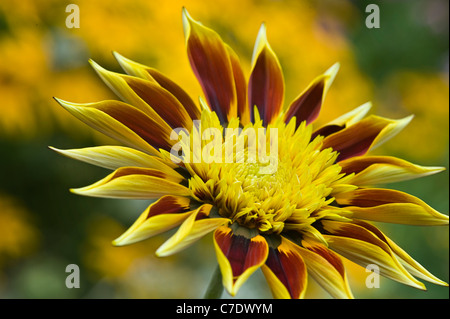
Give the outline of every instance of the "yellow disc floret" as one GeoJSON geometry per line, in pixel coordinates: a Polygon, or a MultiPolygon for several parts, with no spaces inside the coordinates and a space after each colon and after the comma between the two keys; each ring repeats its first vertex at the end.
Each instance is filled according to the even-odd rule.
{"type": "MultiPolygon", "coordinates": [[[[328,205],[334,201],[333,191],[336,186],[342,191],[346,189],[341,168],[335,161],[338,154],[330,148],[322,149],[323,137],[319,136],[311,140],[312,130],[311,126],[306,126],[304,122],[295,129],[295,119],[288,124],[279,121],[269,124],[265,130],[259,119],[243,128],[237,130],[237,122],[231,121],[226,129],[221,126],[214,112],[204,111],[201,122],[190,135],[189,143],[181,144],[185,148],[190,147],[183,158],[196,159],[196,161],[183,161],[191,176],[189,185],[194,197],[199,201],[214,204],[221,216],[229,218],[236,223],[264,234],[280,233],[284,230],[311,231],[310,225],[316,220],[336,211],[328,205]],[[205,136],[204,132],[212,126],[221,132],[219,141],[208,140],[194,141],[195,137],[205,136]],[[201,145],[203,149],[195,149],[192,145],[201,145]],[[235,135],[227,134],[230,129],[234,130],[235,135]],[[203,160],[199,160],[200,154],[203,160]]],[[[215,134],[205,134],[210,137],[215,134]]]]}

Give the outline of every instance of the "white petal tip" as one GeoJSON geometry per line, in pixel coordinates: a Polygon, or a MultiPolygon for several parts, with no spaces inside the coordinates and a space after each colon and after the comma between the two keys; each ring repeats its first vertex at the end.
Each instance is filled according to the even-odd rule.
{"type": "Polygon", "coordinates": [[[341,63],[337,62],[331,66],[325,73],[326,74],[330,76],[330,77],[334,77],[336,75],[340,68],[340,64],[341,63]]]}

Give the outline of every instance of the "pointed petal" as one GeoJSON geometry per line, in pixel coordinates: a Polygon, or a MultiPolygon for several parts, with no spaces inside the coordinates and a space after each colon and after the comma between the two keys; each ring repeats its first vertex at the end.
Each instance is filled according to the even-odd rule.
{"type": "Polygon", "coordinates": [[[384,189],[367,188],[334,195],[339,205],[350,205],[344,209],[352,212],[353,218],[392,223],[411,225],[448,225],[449,221],[449,217],[438,212],[416,197],[400,191],[384,189]]]}
{"type": "Polygon", "coordinates": [[[117,170],[103,179],[91,185],[81,188],[70,190],[76,194],[95,197],[116,198],[143,199],[154,199],[168,194],[183,196],[190,196],[190,190],[184,186],[177,183],[182,181],[155,169],[149,169],[130,167],[124,167],[117,170]]]}
{"type": "Polygon", "coordinates": [[[224,218],[204,218],[208,216],[212,206],[207,204],[201,206],[187,219],[183,223],[175,234],[171,237],[162,245],[158,249],[155,254],[159,257],[165,257],[176,253],[188,247],[207,234],[220,226],[228,223],[230,219],[224,218]]]}
{"type": "Polygon", "coordinates": [[[307,287],[307,272],[306,265],[302,257],[298,251],[298,246],[283,237],[282,236],[280,245],[275,248],[270,247],[268,256],[265,265],[261,268],[271,289],[274,298],[281,299],[285,299],[289,298],[298,299],[303,298],[307,287]]]}
{"type": "Polygon", "coordinates": [[[288,123],[292,117],[296,116],[296,125],[299,126],[302,121],[306,121],[306,125],[312,123],[318,116],[327,92],[337,73],[340,65],[336,63],[322,75],[313,80],[308,86],[290,105],[287,110],[285,117],[285,122],[288,123]]]}
{"type": "Polygon", "coordinates": [[[441,280],[432,274],[419,263],[410,256],[401,248],[393,242],[393,241],[386,237],[387,242],[400,261],[403,266],[404,266],[406,270],[414,276],[432,283],[443,286],[448,286],[448,283],[441,280]]]}
{"type": "Polygon", "coordinates": [[[328,124],[333,125],[344,125],[347,127],[357,123],[358,122],[364,118],[368,112],[372,107],[372,103],[370,102],[366,102],[360,106],[350,111],[335,119],[328,123],[328,124]]]}
{"type": "Polygon", "coordinates": [[[123,77],[130,88],[147,104],[160,115],[159,116],[172,128],[184,127],[190,130],[192,126],[192,120],[182,104],[178,100],[178,99],[167,90],[161,86],[139,78],[127,76],[123,76],[123,77]]]}
{"type": "Polygon", "coordinates": [[[339,117],[333,120],[317,130],[312,134],[311,140],[313,140],[316,136],[320,135],[325,137],[332,134],[337,132],[358,122],[363,119],[370,109],[372,107],[372,103],[368,102],[339,117]]]}
{"type": "Polygon", "coordinates": [[[168,91],[182,104],[188,113],[192,120],[200,119],[201,112],[199,108],[194,102],[188,94],[177,84],[157,70],[144,65],[133,61],[124,57],[116,52],[112,52],[121,66],[127,74],[135,76],[157,83],[162,87],[168,91]]]}
{"type": "Polygon", "coordinates": [[[222,123],[226,122],[237,115],[236,92],[232,67],[226,46],[218,34],[214,31],[204,26],[191,18],[187,11],[183,7],[183,25],[185,34],[188,57],[194,72],[202,88],[208,103],[212,110],[216,112],[219,118],[222,123]]]}
{"type": "Polygon", "coordinates": [[[342,173],[350,174],[353,173],[357,174],[347,183],[355,185],[362,186],[395,182],[409,180],[434,174],[444,170],[444,167],[428,167],[416,165],[398,158],[385,156],[364,156],[362,157],[351,158],[340,162],[339,164],[342,168],[342,173]]]}
{"type": "Polygon", "coordinates": [[[305,248],[298,246],[299,252],[303,258],[307,266],[308,272],[332,297],[342,299],[352,299],[353,297],[346,275],[344,266],[340,257],[335,253],[322,244],[315,242],[311,242],[311,243],[303,241],[302,244],[305,248]]]}
{"type": "Polygon", "coordinates": [[[356,224],[342,222],[322,220],[323,229],[332,235],[324,235],[328,243],[330,248],[345,257],[364,267],[370,264],[376,264],[380,270],[380,274],[386,277],[419,289],[425,289],[424,285],[413,277],[401,264],[397,259],[387,244],[381,240],[372,232],[356,224]]]}
{"type": "Polygon", "coordinates": [[[423,279],[432,283],[444,286],[448,286],[448,284],[433,275],[429,272],[421,265],[410,256],[400,247],[394,242],[384,234],[375,226],[363,221],[357,220],[352,222],[370,231],[387,244],[400,262],[404,266],[406,270],[414,276],[423,279]]]}
{"type": "Polygon", "coordinates": [[[267,41],[265,24],[262,24],[257,37],[253,53],[252,64],[252,69],[248,84],[249,104],[251,110],[256,105],[263,120],[266,125],[278,116],[282,108],[284,96],[284,80],[281,67],[277,57],[267,41]]]}
{"type": "Polygon", "coordinates": [[[94,165],[105,168],[115,170],[119,168],[128,166],[146,168],[151,168],[159,170],[169,175],[181,177],[181,175],[172,169],[178,166],[170,161],[165,161],[161,158],[149,155],[131,148],[119,146],[100,146],[96,147],[90,147],[78,149],[71,149],[63,150],[52,147],[49,148],[65,156],[94,165]]]}
{"type": "Polygon", "coordinates": [[[96,130],[122,143],[152,155],[159,155],[159,153],[154,147],[158,148],[169,149],[173,143],[170,139],[170,130],[167,131],[156,122],[149,118],[146,114],[132,106],[119,101],[103,101],[95,103],[80,104],[68,102],[58,99],[55,100],[73,115],[96,130]]]}
{"type": "Polygon", "coordinates": [[[355,124],[328,136],[324,139],[322,149],[332,147],[335,151],[339,152],[338,162],[348,158],[363,155],[370,149],[372,149],[391,138],[407,125],[412,118],[408,117],[400,120],[392,120],[376,116],[370,116],[355,124]]]}
{"type": "Polygon", "coordinates": [[[245,77],[238,57],[236,53],[227,45],[227,47],[232,67],[236,91],[237,105],[237,115],[240,119],[241,124],[244,126],[250,123],[250,109],[248,104],[247,93],[247,85],[245,77]]]}
{"type": "Polygon", "coordinates": [[[233,297],[242,285],[254,271],[258,269],[266,260],[268,253],[268,245],[266,241],[261,235],[257,235],[251,238],[241,235],[235,235],[230,227],[221,226],[214,232],[214,244],[217,258],[222,274],[223,284],[226,289],[233,297]]]}
{"type": "Polygon", "coordinates": [[[140,216],[130,228],[119,237],[113,241],[113,245],[120,246],[131,244],[140,241],[144,240],[173,228],[179,225],[194,212],[189,210],[190,198],[168,195],[162,197],[158,200],[150,205],[140,216]]]}
{"type": "Polygon", "coordinates": [[[103,68],[91,60],[92,66],[108,86],[124,101],[134,106],[142,111],[155,121],[167,129],[166,125],[174,128],[181,127],[185,127],[189,129],[192,125],[192,120],[182,104],[167,90],[154,81],[145,80],[141,78],[121,74],[109,71],[103,68]]]}
{"type": "MultiPolygon", "coordinates": [[[[375,149],[377,147],[381,145],[396,135],[401,131],[410,123],[414,116],[415,115],[411,115],[404,118],[397,120],[389,120],[390,122],[377,136],[373,142],[371,149],[375,149]]],[[[387,120],[389,119],[385,119],[383,120],[387,120]]]]}
{"type": "Polygon", "coordinates": [[[201,114],[200,109],[186,92],[177,84],[169,78],[157,70],[124,57],[117,52],[113,52],[116,59],[127,74],[147,80],[152,83],[157,84],[169,92],[181,103],[188,113],[191,119],[199,119],[201,114]]]}

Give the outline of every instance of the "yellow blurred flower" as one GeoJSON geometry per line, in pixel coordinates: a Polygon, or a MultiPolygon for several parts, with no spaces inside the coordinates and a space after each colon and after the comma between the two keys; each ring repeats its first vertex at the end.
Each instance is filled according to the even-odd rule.
{"type": "Polygon", "coordinates": [[[436,73],[416,72],[400,72],[391,77],[387,82],[388,92],[387,96],[378,104],[383,105],[385,112],[391,115],[406,114],[414,114],[415,118],[411,123],[410,127],[398,136],[399,143],[395,145],[386,145],[384,150],[401,154],[406,154],[407,158],[425,163],[430,163],[437,160],[442,160],[448,150],[449,136],[449,90],[448,75],[436,73]]]}
{"type": "Polygon", "coordinates": [[[84,257],[84,265],[90,269],[94,274],[102,278],[112,279],[116,279],[124,276],[129,269],[136,260],[148,256],[148,243],[144,243],[140,245],[125,247],[122,249],[117,249],[111,245],[111,236],[116,236],[125,229],[117,222],[107,217],[102,217],[90,223],[88,230],[88,239],[83,249],[84,257]]]}
{"type": "MultiPolygon", "coordinates": [[[[71,1],[40,0],[14,2],[8,1],[0,3],[0,19],[5,18],[6,36],[0,39],[0,60],[9,62],[0,64],[0,94],[3,98],[0,121],[0,134],[18,134],[37,135],[53,129],[55,121],[64,128],[70,125],[68,113],[57,109],[51,97],[57,95],[64,99],[76,101],[73,95],[85,101],[97,101],[106,98],[105,88],[95,81],[94,72],[86,70],[84,62],[88,56],[101,61],[105,64],[117,67],[110,51],[115,50],[126,56],[132,56],[139,62],[154,66],[197,97],[201,95],[201,90],[190,68],[185,54],[181,24],[181,4],[178,0],[158,1],[114,1],[77,1],[80,11],[80,28],[69,29],[64,25],[67,14],[64,9],[71,1]],[[68,93],[66,83],[75,77],[75,82],[83,85],[68,93]],[[72,52],[69,58],[64,59],[58,51],[66,45],[72,52]]],[[[248,0],[231,1],[219,0],[212,6],[205,6],[202,0],[186,0],[183,4],[190,7],[192,12],[207,17],[206,23],[223,34],[224,40],[236,49],[238,55],[246,58],[242,62],[246,75],[250,70],[251,45],[258,31],[255,27],[265,20],[271,27],[268,35],[273,41],[272,45],[277,52],[286,77],[286,98],[291,99],[317,74],[323,73],[329,65],[339,60],[344,66],[325,106],[319,126],[339,115],[334,110],[348,111],[372,98],[371,83],[358,69],[349,44],[342,34],[322,27],[318,20],[316,9],[309,4],[297,1],[270,1],[256,2],[248,0]],[[286,41],[286,36],[295,35],[286,41]],[[348,82],[355,83],[351,88],[348,82]]]]}
{"type": "Polygon", "coordinates": [[[16,201],[8,196],[4,195],[0,193],[0,270],[3,265],[15,259],[26,256],[35,251],[39,244],[39,234],[37,229],[30,221],[30,213],[16,201]]]}

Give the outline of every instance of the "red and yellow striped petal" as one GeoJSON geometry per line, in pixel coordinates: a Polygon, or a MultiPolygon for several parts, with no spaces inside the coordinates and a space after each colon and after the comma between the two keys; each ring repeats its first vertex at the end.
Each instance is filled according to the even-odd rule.
{"type": "Polygon", "coordinates": [[[68,102],[56,99],[59,104],[80,120],[102,133],[122,143],[152,155],[161,155],[155,148],[161,148],[169,150],[174,143],[170,138],[170,130],[167,130],[158,123],[154,121],[143,112],[123,102],[110,100],[93,103],[81,104],[68,102]]]}
{"type": "Polygon", "coordinates": [[[233,72],[234,81],[236,90],[237,106],[237,115],[240,119],[240,123],[244,126],[250,123],[250,109],[248,104],[247,93],[247,84],[238,56],[227,44],[227,48],[229,55],[233,72]]]}
{"type": "Polygon", "coordinates": [[[271,289],[274,298],[281,299],[287,299],[291,298],[296,299],[303,298],[307,287],[307,267],[299,251],[298,246],[281,236],[281,243],[275,248],[270,247],[268,256],[265,264],[261,268],[271,289]]]}
{"type": "Polygon", "coordinates": [[[143,199],[155,199],[165,195],[189,196],[191,194],[190,189],[178,183],[183,179],[175,177],[154,169],[149,169],[133,167],[124,167],[117,170],[103,179],[91,185],[82,188],[70,189],[73,193],[81,195],[97,197],[114,198],[143,199]]]}
{"type": "Polygon", "coordinates": [[[190,198],[168,195],[162,197],[158,200],[150,205],[140,216],[128,230],[119,237],[113,241],[113,245],[120,246],[131,244],[140,241],[144,240],[173,228],[181,224],[188,217],[193,214],[193,211],[189,211],[190,198]]]}
{"type": "Polygon", "coordinates": [[[71,149],[63,150],[52,147],[49,148],[67,157],[108,169],[115,170],[121,167],[136,167],[157,169],[169,175],[181,177],[181,175],[172,169],[178,167],[178,166],[172,162],[155,156],[151,156],[147,154],[131,148],[120,146],[97,146],[78,149],[71,149]]]}
{"type": "Polygon", "coordinates": [[[344,193],[336,194],[335,197],[338,204],[343,205],[349,205],[345,209],[353,213],[352,217],[355,218],[383,222],[411,225],[448,225],[449,221],[449,217],[438,212],[416,197],[400,191],[384,189],[368,188],[366,189],[360,189],[344,193]]]}
{"type": "Polygon", "coordinates": [[[389,238],[382,233],[377,227],[366,222],[358,220],[354,220],[353,223],[365,228],[370,231],[387,244],[400,262],[410,274],[421,279],[440,285],[444,286],[448,286],[448,284],[433,275],[415,260],[405,252],[405,251],[389,238]]]}
{"type": "Polygon", "coordinates": [[[230,227],[221,226],[214,232],[214,243],[217,259],[221,270],[223,283],[226,290],[233,296],[237,293],[239,289],[252,273],[265,263],[268,253],[268,245],[265,239],[260,235],[251,238],[241,235],[234,234],[230,227]]]}
{"type": "Polygon", "coordinates": [[[435,174],[446,169],[443,167],[427,167],[416,165],[404,160],[398,158],[385,156],[363,156],[361,157],[355,157],[340,162],[339,164],[342,168],[342,173],[350,174],[355,172],[355,176],[348,181],[348,183],[359,186],[365,186],[403,181],[435,174]]]}
{"type": "Polygon", "coordinates": [[[345,257],[364,267],[370,264],[376,264],[380,270],[380,274],[386,277],[419,289],[425,289],[424,285],[413,277],[402,265],[397,259],[388,245],[380,239],[372,232],[356,224],[326,220],[322,220],[323,229],[332,235],[324,235],[330,248],[345,257]]]}
{"type": "Polygon", "coordinates": [[[202,88],[208,103],[212,110],[216,112],[221,122],[226,122],[237,116],[236,90],[233,73],[233,69],[228,52],[228,49],[218,34],[214,31],[204,26],[191,18],[187,11],[183,7],[183,25],[185,34],[188,57],[194,72],[202,88]]]}
{"type": "MultiPolygon", "coordinates": [[[[274,52],[267,41],[265,24],[263,24],[260,29],[257,37],[253,53],[252,62],[252,69],[248,84],[249,106],[251,111],[256,106],[265,125],[269,124],[281,112],[284,98],[284,92],[285,88],[283,75],[280,63],[274,52]]],[[[250,119],[254,120],[253,114],[250,119]]]]}
{"type": "Polygon", "coordinates": [[[340,65],[336,63],[322,75],[313,80],[303,92],[291,103],[286,112],[284,121],[288,123],[295,115],[296,119],[296,125],[299,126],[302,121],[306,121],[306,125],[312,123],[318,116],[327,92],[337,73],[340,65]]]}
{"type": "Polygon", "coordinates": [[[337,161],[341,161],[352,157],[364,155],[366,153],[371,149],[375,148],[395,135],[405,127],[413,117],[409,117],[399,120],[392,120],[376,116],[370,116],[355,124],[328,136],[324,139],[322,149],[325,149],[331,147],[339,153],[337,161]]]}
{"type": "Polygon", "coordinates": [[[372,102],[368,102],[339,117],[335,119],[313,132],[311,139],[312,140],[319,135],[326,137],[354,124],[358,122],[363,119],[368,112],[372,106],[372,102]]]}
{"type": "Polygon", "coordinates": [[[216,229],[220,226],[228,223],[230,219],[224,218],[208,218],[212,206],[208,204],[204,204],[197,209],[193,214],[186,219],[174,235],[167,240],[164,244],[159,247],[155,254],[159,257],[165,257],[178,252],[188,247],[201,238],[210,232],[216,229]]]}
{"type": "Polygon", "coordinates": [[[347,278],[343,263],[340,257],[335,253],[322,244],[314,241],[310,242],[302,241],[303,247],[298,246],[298,249],[306,264],[309,273],[316,281],[322,287],[334,298],[345,299],[352,299],[353,297],[347,278]]]}
{"type": "Polygon", "coordinates": [[[127,74],[142,78],[158,84],[169,92],[183,105],[192,120],[200,119],[201,114],[200,109],[194,102],[191,98],[179,85],[174,82],[169,78],[157,70],[144,65],[133,61],[124,57],[116,52],[112,52],[121,66],[127,74]]]}
{"type": "Polygon", "coordinates": [[[167,130],[168,126],[172,128],[183,127],[190,129],[192,125],[192,120],[182,104],[167,90],[154,81],[152,81],[132,76],[125,75],[109,71],[103,68],[91,60],[91,63],[98,74],[111,89],[124,101],[131,104],[145,113],[152,119],[167,130]]]}

